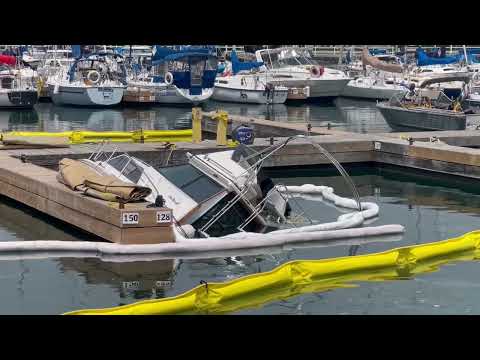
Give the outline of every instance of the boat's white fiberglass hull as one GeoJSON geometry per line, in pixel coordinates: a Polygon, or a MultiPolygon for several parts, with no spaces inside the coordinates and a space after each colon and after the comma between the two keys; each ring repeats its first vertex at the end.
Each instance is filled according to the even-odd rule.
{"type": "Polygon", "coordinates": [[[256,89],[258,90],[250,89],[230,88],[216,85],[212,98],[214,100],[219,101],[250,104],[282,104],[286,101],[288,94],[288,89],[277,90],[276,89],[268,95],[264,90],[256,89]]]}
{"type": "Polygon", "coordinates": [[[213,95],[213,88],[207,89],[202,89],[202,93],[198,95],[191,95],[188,89],[180,89],[173,85],[168,85],[164,83],[137,82],[133,81],[128,83],[128,90],[147,90],[152,92],[154,96],[154,101],[150,101],[153,103],[166,104],[192,104],[196,105],[206,101],[213,95]]]}
{"type": "Polygon", "coordinates": [[[69,86],[48,84],[48,91],[53,102],[57,105],[97,106],[101,106],[105,107],[117,105],[121,102],[125,88],[121,86],[107,86],[103,87],[87,86],[69,86]]]}
{"type": "Polygon", "coordinates": [[[401,95],[409,91],[405,88],[397,85],[373,85],[357,83],[354,79],[348,83],[343,92],[341,96],[347,97],[369,99],[375,100],[388,99],[395,95],[401,95]]]}
{"type": "Polygon", "coordinates": [[[275,77],[268,81],[276,85],[281,85],[285,86],[289,88],[303,88],[308,86],[310,89],[310,94],[309,98],[315,99],[328,98],[332,98],[336,97],[341,96],[345,87],[351,79],[350,78],[330,79],[312,78],[308,79],[296,78],[285,78],[275,77]]]}

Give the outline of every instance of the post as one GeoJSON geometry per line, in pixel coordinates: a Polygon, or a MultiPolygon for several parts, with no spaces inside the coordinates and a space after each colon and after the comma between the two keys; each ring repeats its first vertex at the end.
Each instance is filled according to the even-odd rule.
{"type": "Polygon", "coordinates": [[[226,146],[227,144],[227,133],[228,117],[228,113],[224,111],[219,111],[214,115],[214,119],[217,120],[217,136],[216,143],[217,141],[217,146],[226,146]]]}
{"type": "Polygon", "coordinates": [[[202,126],[201,122],[202,120],[202,116],[201,109],[198,107],[193,107],[192,110],[192,139],[193,143],[200,143],[202,140],[202,126]]]}

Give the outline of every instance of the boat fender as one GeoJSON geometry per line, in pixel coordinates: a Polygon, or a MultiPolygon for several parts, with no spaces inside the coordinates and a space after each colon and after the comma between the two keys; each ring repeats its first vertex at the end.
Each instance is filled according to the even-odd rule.
{"type": "Polygon", "coordinates": [[[322,66],[314,66],[310,69],[312,77],[319,77],[323,75],[324,71],[324,67],[322,66]]]}
{"type": "Polygon", "coordinates": [[[172,85],[173,83],[173,74],[171,72],[167,72],[165,75],[165,83],[168,85],[172,85]]]}
{"type": "Polygon", "coordinates": [[[99,72],[95,70],[90,70],[87,75],[87,79],[90,83],[95,84],[97,84],[100,80],[100,74],[99,72]]]}

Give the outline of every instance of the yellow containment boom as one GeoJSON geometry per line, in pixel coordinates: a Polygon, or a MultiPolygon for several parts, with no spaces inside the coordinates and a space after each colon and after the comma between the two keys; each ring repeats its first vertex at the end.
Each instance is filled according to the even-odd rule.
{"type": "Polygon", "coordinates": [[[290,261],[268,272],[246,276],[224,283],[211,283],[200,285],[178,296],[161,299],[149,300],[112,308],[91,310],[80,310],[67,313],[73,315],[146,315],[227,313],[246,308],[259,307],[269,302],[282,300],[301,294],[325,291],[341,287],[351,287],[358,286],[351,283],[357,281],[375,281],[407,279],[421,273],[436,271],[441,265],[454,261],[466,261],[479,259],[480,251],[480,231],[474,231],[457,238],[427,244],[403,247],[383,252],[357,256],[309,261],[290,261]]]}
{"type": "Polygon", "coordinates": [[[2,140],[4,134],[17,137],[67,137],[71,144],[96,143],[104,141],[117,142],[134,142],[138,143],[145,142],[168,142],[172,143],[177,142],[192,142],[192,129],[178,130],[144,130],[140,129],[135,131],[106,131],[102,132],[92,131],[76,131],[54,132],[38,132],[16,131],[8,132],[2,134],[2,140]]]}

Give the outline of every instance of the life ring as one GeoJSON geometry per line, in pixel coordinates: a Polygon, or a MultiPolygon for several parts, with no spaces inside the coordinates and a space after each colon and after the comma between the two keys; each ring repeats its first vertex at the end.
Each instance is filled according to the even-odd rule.
{"type": "Polygon", "coordinates": [[[92,84],[97,84],[100,80],[100,74],[99,72],[95,70],[92,70],[88,72],[87,76],[87,80],[92,84]]]}
{"type": "Polygon", "coordinates": [[[172,85],[173,83],[173,74],[171,72],[167,72],[165,75],[165,83],[168,85],[172,85]]]}

